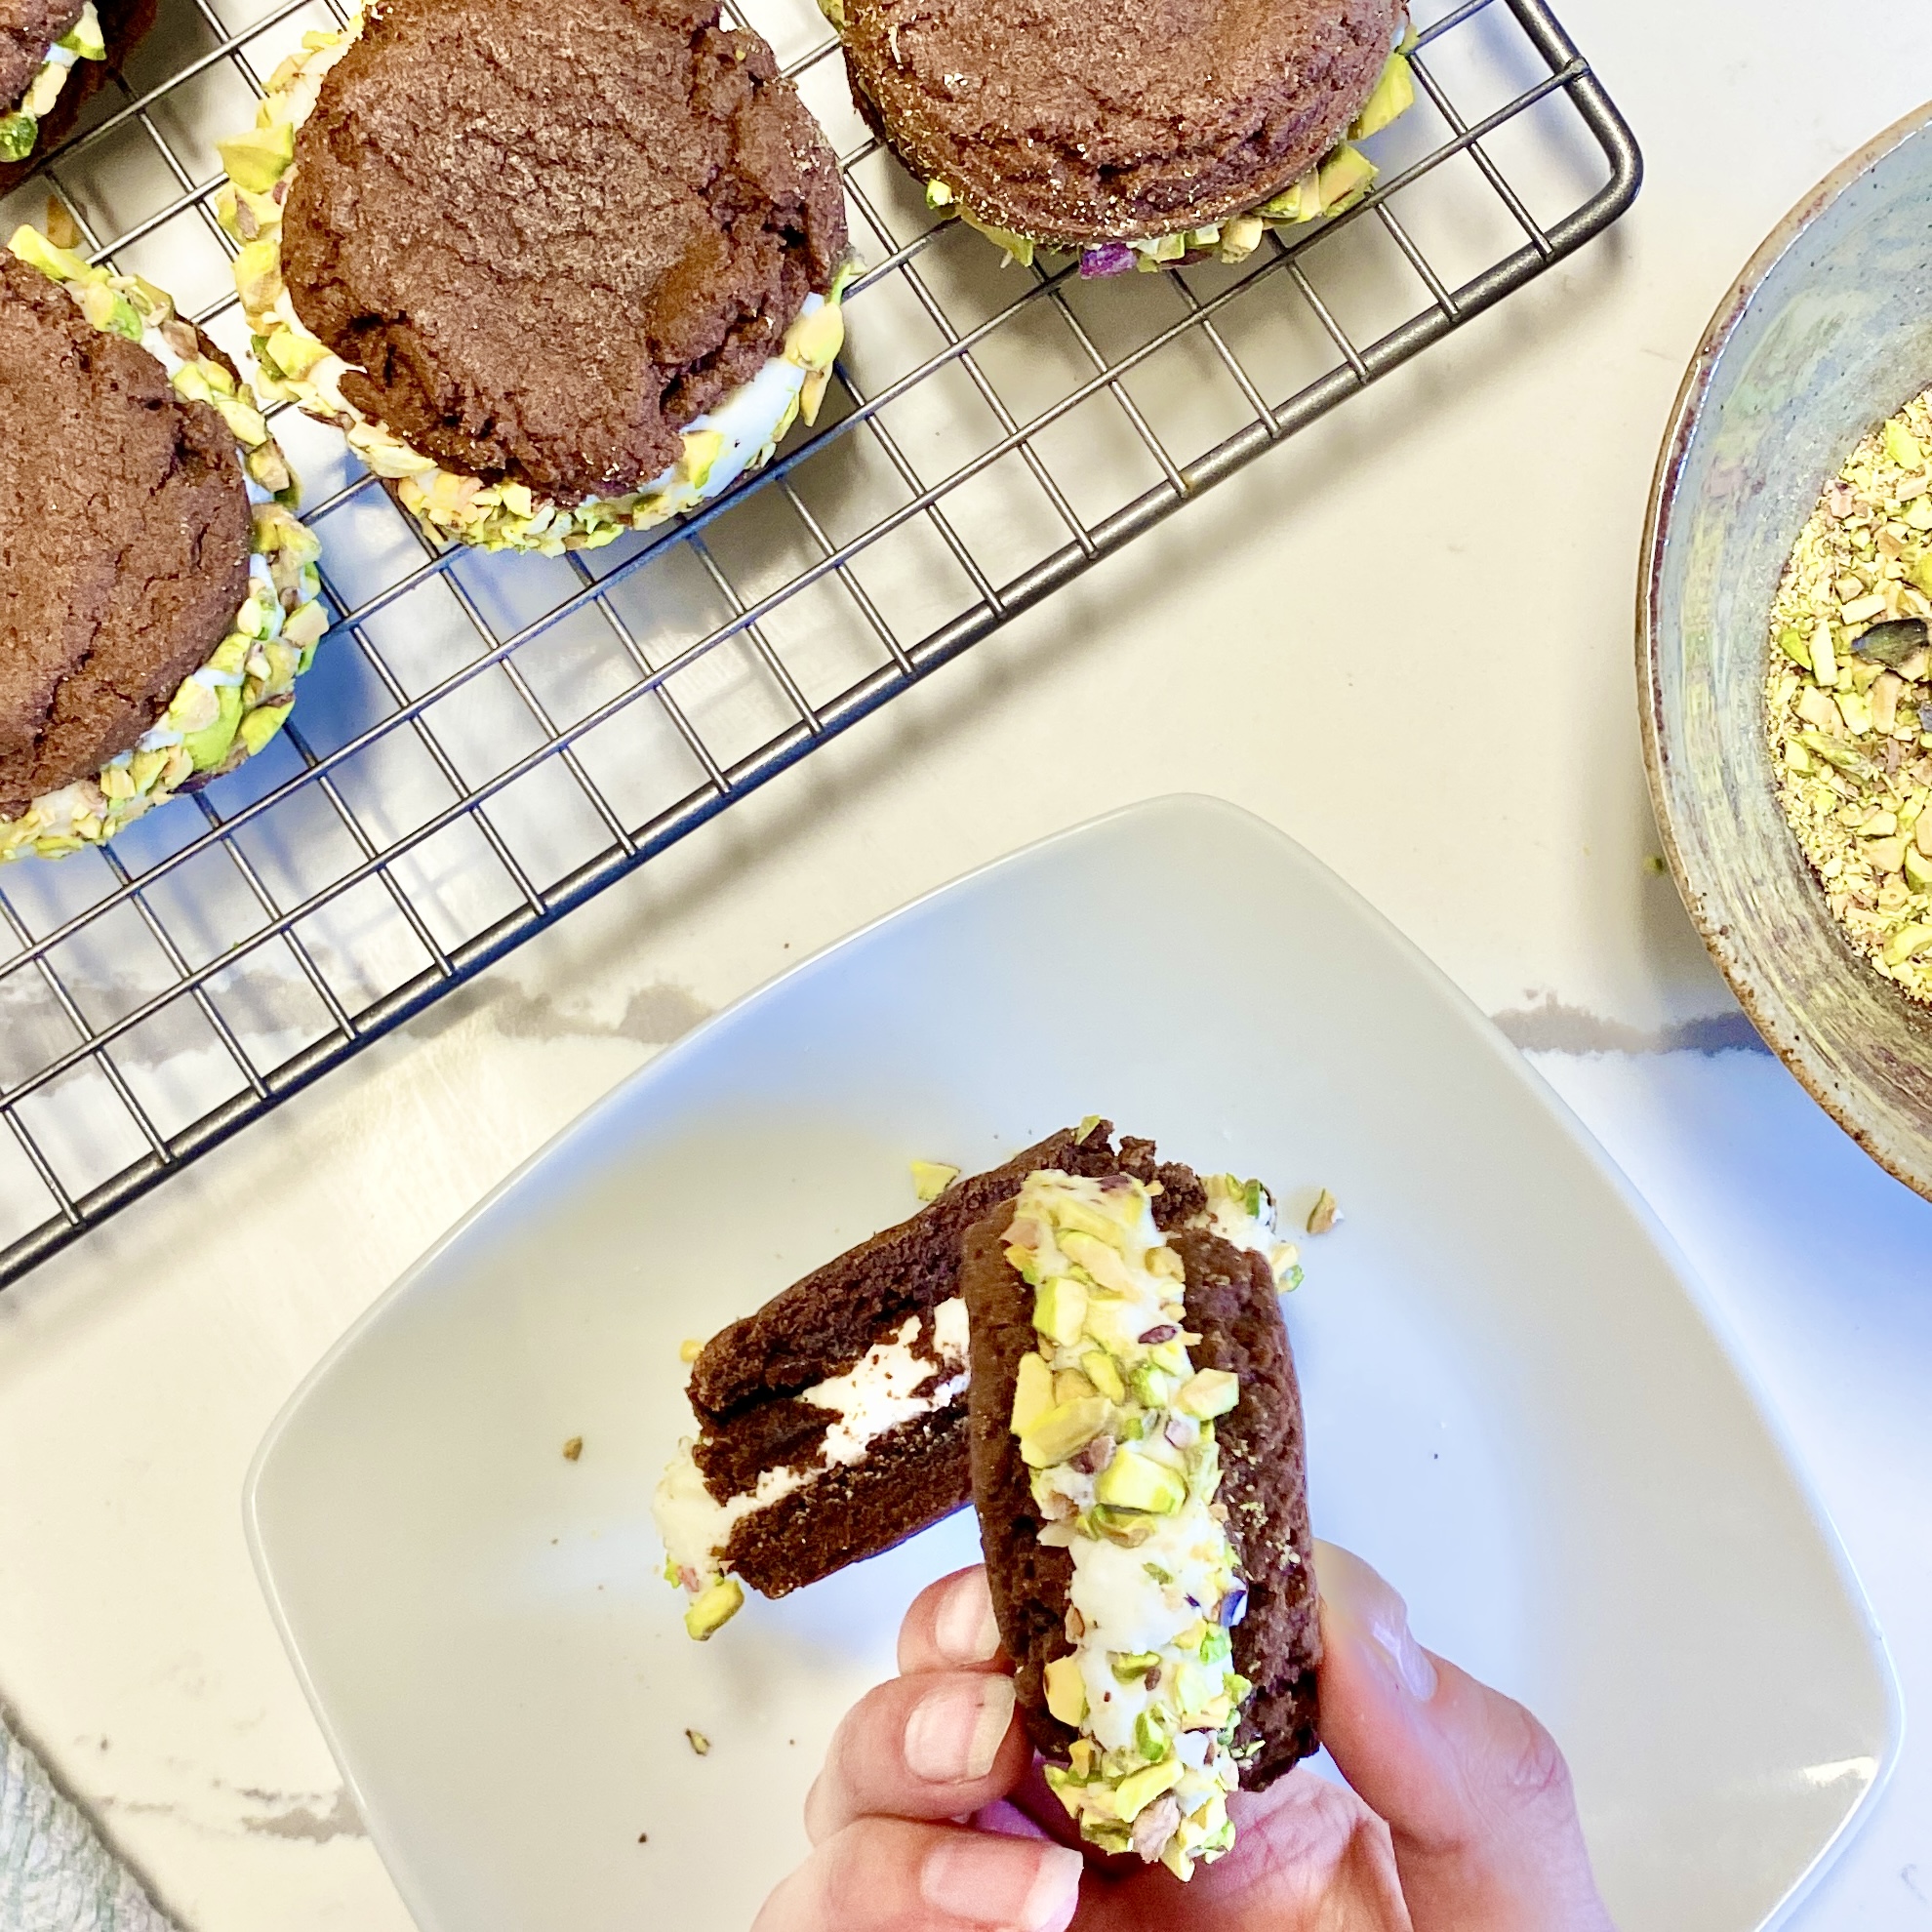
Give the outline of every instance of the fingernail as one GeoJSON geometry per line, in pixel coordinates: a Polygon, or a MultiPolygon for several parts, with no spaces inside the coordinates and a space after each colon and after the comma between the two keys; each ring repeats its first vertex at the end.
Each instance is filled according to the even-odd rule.
{"type": "Polygon", "coordinates": [[[998,1654],[1001,1641],[985,1572],[977,1568],[962,1575],[942,1600],[935,1623],[935,1640],[940,1651],[948,1661],[965,1667],[989,1662],[998,1654]]]}
{"type": "Polygon", "coordinates": [[[1435,1693],[1438,1678],[1433,1664],[1410,1631],[1404,1600],[1372,1567],[1341,1547],[1318,1542],[1315,1547],[1316,1579],[1321,1600],[1330,1615],[1368,1642],[1399,1684],[1417,1701],[1428,1702],[1435,1693]]]}
{"type": "Polygon", "coordinates": [[[991,1767],[1012,1719],[1016,1700],[1012,1680],[1002,1674],[953,1683],[931,1692],[916,1705],[906,1724],[904,1743],[905,1759],[912,1773],[933,1783],[967,1782],[985,1777],[991,1767]]]}
{"type": "Polygon", "coordinates": [[[934,1910],[978,1923],[1024,1932],[1042,1932],[1070,1915],[1084,1865],[1080,1854],[1067,1848],[1017,1838],[963,1832],[947,1838],[928,1856],[921,1872],[921,1896],[934,1910]]]}

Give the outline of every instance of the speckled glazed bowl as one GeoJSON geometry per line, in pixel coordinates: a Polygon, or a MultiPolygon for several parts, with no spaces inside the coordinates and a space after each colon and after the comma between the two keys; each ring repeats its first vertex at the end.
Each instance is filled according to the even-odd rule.
{"type": "Polygon", "coordinates": [[[1932,1197],[1932,1010],[1915,1005],[1871,969],[1842,937],[1774,796],[1761,709],[1768,613],[1789,552],[1822,491],[1861,437],[1932,381],[1932,105],[1900,122],[1834,172],[1773,231],[1719,308],[1686,376],[1661,454],[1646,529],[1638,616],[1640,709],[1656,815],[1683,900],[1714,958],[1763,1036],[1821,1104],[1886,1168],[1932,1197]]]}

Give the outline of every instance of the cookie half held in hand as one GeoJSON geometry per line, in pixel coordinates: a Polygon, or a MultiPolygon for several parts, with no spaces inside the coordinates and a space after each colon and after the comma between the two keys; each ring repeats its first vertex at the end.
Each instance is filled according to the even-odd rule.
{"type": "Polygon", "coordinates": [[[653,1509],[667,1552],[666,1578],[692,1595],[685,1622],[693,1636],[708,1637],[743,1602],[739,1580],[775,1598],[892,1547],[968,1503],[966,1312],[957,1278],[966,1229],[1017,1195],[1026,1175],[1047,1164],[1093,1175],[1115,1172],[1127,1148],[1152,1150],[1149,1143],[1111,1144],[1109,1122],[1094,1119],[1056,1134],[997,1168],[953,1183],[913,1218],[881,1231],[781,1292],[756,1312],[725,1327],[698,1354],[687,1390],[701,1432],[681,1445],[658,1489],[653,1509]]]}
{"type": "Polygon", "coordinates": [[[59,856],[105,839],[146,809],[227,772],[267,744],[289,714],[296,681],[327,625],[316,568],[319,543],[295,517],[296,480],[229,360],[150,283],[97,266],[23,227],[0,255],[0,859],[59,856]]]}
{"type": "Polygon", "coordinates": [[[1353,142],[1378,133],[1413,104],[1404,0],[1165,0],[1158,6],[1122,7],[1096,0],[820,0],[841,34],[855,105],[925,187],[929,207],[961,217],[1026,262],[1036,246],[1080,253],[1082,275],[1102,276],[1215,255],[1230,262],[1250,255],[1269,228],[1288,228],[1342,211],[1365,194],[1378,171],[1353,142]]]}
{"type": "Polygon", "coordinates": [[[1089,1178],[1043,1171],[967,1235],[960,1283],[970,1312],[972,1477],[991,1592],[1028,1734],[1047,1760],[1046,1778],[1089,1843],[1168,1865],[1183,1879],[1234,1842],[1226,1800],[1236,1789],[1261,1790],[1314,1750],[1319,1641],[1299,1390],[1269,1261],[1190,1215],[1160,1216],[1174,1187],[1155,1196],[1132,1174],[1089,1178]]]}
{"type": "Polygon", "coordinates": [[[842,339],[840,297],[849,268],[842,184],[827,142],[761,38],[721,24],[717,0],[383,0],[339,31],[311,32],[273,75],[253,130],[219,144],[229,179],[217,214],[239,244],[235,277],[267,390],[344,429],[352,448],[433,538],[551,553],[597,546],[693,508],[767,460],[796,419],[814,420],[842,339]]]}

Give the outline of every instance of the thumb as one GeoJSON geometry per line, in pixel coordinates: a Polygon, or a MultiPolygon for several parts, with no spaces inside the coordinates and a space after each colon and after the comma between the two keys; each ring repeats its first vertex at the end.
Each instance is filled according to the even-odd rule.
{"type": "Polygon", "coordinates": [[[1352,1788],[1389,1826],[1400,1880],[1416,1932],[1614,1932],[1592,1878],[1564,1758],[1550,1736],[1527,1710],[1423,1649],[1410,1632],[1403,1599],[1370,1566],[1336,1545],[1315,1546],[1324,1654],[1318,1677],[1321,1740],[1352,1788]]]}

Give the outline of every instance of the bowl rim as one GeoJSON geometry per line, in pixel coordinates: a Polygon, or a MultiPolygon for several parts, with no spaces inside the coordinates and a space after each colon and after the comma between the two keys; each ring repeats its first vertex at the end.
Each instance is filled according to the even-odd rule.
{"type": "Polygon", "coordinates": [[[1703,420],[1717,368],[1751,303],[1780,262],[1840,195],[1897,148],[1932,126],[1932,101],[1897,120],[1826,175],[1772,229],[1716,306],[1687,368],[1667,423],[1653,477],[1640,549],[1635,620],[1639,725],[1648,788],[1657,828],[1682,902],[1708,951],[1757,1031],[1818,1104],[1880,1167],[1922,1195],[1932,1199],[1932,1154],[1918,1164],[1861,1121],[1783,1002],[1760,990],[1749,956],[1733,940],[1731,923],[1715,909],[1715,886],[1700,875],[1676,837],[1667,780],[1671,754],[1664,718],[1661,620],[1662,564],[1679,507],[1679,489],[1690,444],[1703,420]]]}

